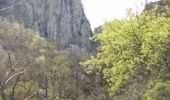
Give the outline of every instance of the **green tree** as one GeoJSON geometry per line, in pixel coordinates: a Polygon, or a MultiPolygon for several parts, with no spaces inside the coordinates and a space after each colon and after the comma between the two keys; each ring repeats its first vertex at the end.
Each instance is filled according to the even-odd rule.
{"type": "MultiPolygon", "coordinates": [[[[170,71],[170,63],[169,65],[170,59],[169,53],[170,47],[170,19],[160,15],[159,16],[151,12],[145,12],[137,17],[130,13],[128,13],[129,17],[124,20],[114,20],[106,24],[102,33],[94,35],[93,39],[100,42],[100,46],[99,46],[97,54],[93,56],[88,60],[81,64],[86,67],[87,72],[92,73],[90,72],[97,71],[102,71],[106,80],[110,84],[109,89],[111,95],[118,95],[124,93],[129,90],[128,86],[135,83],[139,84],[143,82],[144,86],[148,87],[148,90],[144,91],[147,93],[149,90],[149,83],[155,81],[155,85],[158,82],[165,82],[168,80],[170,71]]],[[[160,100],[158,99],[152,99],[155,100],[160,100]]],[[[143,95],[142,93],[138,95],[143,95]]]]}
{"type": "Polygon", "coordinates": [[[45,87],[42,87],[42,95],[44,95],[44,98],[55,100],[61,100],[69,97],[70,88],[72,88],[71,77],[71,71],[67,57],[63,54],[59,52],[58,52],[56,47],[55,42],[50,41],[46,41],[43,48],[40,48],[39,50],[41,54],[36,60],[39,65],[35,70],[40,70],[36,72],[38,74],[40,79],[37,79],[41,81],[42,85],[45,85],[45,87]]]}
{"type": "Polygon", "coordinates": [[[151,86],[149,91],[148,89],[148,92],[146,94],[147,100],[169,100],[170,96],[170,85],[169,81],[165,82],[158,82],[152,85],[151,86]]]}
{"type": "Polygon", "coordinates": [[[0,75],[0,100],[3,99],[3,100],[26,99],[30,98],[34,100],[41,99],[45,99],[60,100],[68,98],[72,98],[70,95],[74,93],[73,84],[73,79],[71,74],[71,70],[69,64],[69,60],[66,56],[66,55],[58,51],[56,45],[55,41],[45,39],[41,38],[41,37],[38,32],[35,32],[30,29],[27,29],[23,26],[17,23],[11,23],[4,19],[0,17],[0,27],[1,25],[0,32],[0,75]]]}
{"type": "Polygon", "coordinates": [[[31,97],[35,95],[32,95],[38,91],[38,89],[33,87],[38,87],[38,82],[34,80],[31,76],[30,72],[33,72],[32,68],[34,68],[36,64],[35,59],[35,58],[39,57],[39,53],[36,53],[41,46],[40,43],[42,43],[45,41],[40,38],[39,33],[35,32],[30,29],[26,29],[24,26],[17,23],[11,23],[5,19],[0,17],[0,27],[1,25],[0,32],[0,52],[1,50],[0,62],[1,66],[0,67],[0,94],[2,99],[5,100],[12,99],[10,100],[17,99],[26,99],[27,97],[31,97]],[[32,82],[33,81],[36,84],[32,84],[32,82]],[[30,89],[26,89],[29,88],[30,87],[30,89]]]}

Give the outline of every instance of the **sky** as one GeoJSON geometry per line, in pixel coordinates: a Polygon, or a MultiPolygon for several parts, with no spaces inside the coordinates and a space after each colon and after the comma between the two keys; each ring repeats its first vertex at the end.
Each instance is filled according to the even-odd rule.
{"type": "MultiPolygon", "coordinates": [[[[132,8],[134,13],[139,13],[143,10],[145,2],[147,1],[145,0],[82,0],[82,1],[84,8],[86,16],[90,22],[91,24],[91,28],[93,29],[98,26],[103,24],[107,21],[108,21],[112,20],[116,18],[117,19],[121,19],[126,18],[127,10],[128,8],[132,8]]],[[[146,0],[149,2],[157,1],[159,0],[146,0]]]]}

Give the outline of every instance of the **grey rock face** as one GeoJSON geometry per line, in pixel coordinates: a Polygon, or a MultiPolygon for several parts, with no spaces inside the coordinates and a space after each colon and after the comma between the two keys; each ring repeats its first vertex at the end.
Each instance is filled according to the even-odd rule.
{"type": "MultiPolygon", "coordinates": [[[[63,49],[69,47],[69,45],[78,45],[79,47],[88,49],[91,45],[90,44],[89,37],[90,37],[92,33],[89,22],[85,16],[81,0],[25,0],[20,4],[10,9],[5,10],[1,12],[0,13],[1,16],[5,16],[6,17],[12,21],[16,21],[24,25],[28,28],[31,28],[35,30],[40,32],[42,36],[48,38],[57,40],[56,41],[57,45],[59,49],[63,49]]],[[[21,1],[22,0],[0,0],[0,8],[8,7],[8,6],[17,4],[17,3],[21,1]]]]}

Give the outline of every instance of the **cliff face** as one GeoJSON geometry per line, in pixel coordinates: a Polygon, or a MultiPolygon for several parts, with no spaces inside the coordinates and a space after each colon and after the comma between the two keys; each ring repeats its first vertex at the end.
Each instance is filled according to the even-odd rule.
{"type": "Polygon", "coordinates": [[[82,48],[90,48],[90,44],[89,37],[91,36],[92,32],[90,28],[90,24],[85,16],[81,0],[23,0],[25,1],[17,0],[0,0],[0,8],[8,7],[9,6],[14,5],[15,7],[0,12],[0,15],[6,17],[12,21],[16,21],[25,25],[25,27],[34,29],[35,30],[40,32],[42,36],[48,38],[57,40],[56,41],[57,45],[59,49],[63,49],[68,47],[71,45],[77,45],[82,48]],[[20,3],[19,5],[15,6],[16,3],[20,3]]]}

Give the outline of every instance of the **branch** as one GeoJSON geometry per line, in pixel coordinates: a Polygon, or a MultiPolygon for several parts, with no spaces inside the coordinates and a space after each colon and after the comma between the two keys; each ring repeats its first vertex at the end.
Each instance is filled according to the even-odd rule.
{"type": "Polygon", "coordinates": [[[21,4],[27,0],[23,0],[13,5],[0,9],[0,13],[2,11],[6,11],[5,10],[13,8],[21,4]]]}
{"type": "Polygon", "coordinates": [[[29,92],[30,92],[32,87],[33,87],[35,80],[34,80],[30,86],[28,90],[25,95],[23,100],[27,100],[33,96],[35,94],[33,94],[29,96],[27,96],[29,92]]]}
{"type": "Polygon", "coordinates": [[[31,94],[31,95],[25,98],[24,99],[24,100],[28,100],[34,96],[34,94],[31,94]]]}
{"type": "Polygon", "coordinates": [[[25,57],[26,53],[23,53],[23,54],[17,61],[13,67],[12,65],[12,70],[14,70],[14,69],[23,59],[25,57]]]}
{"type": "Polygon", "coordinates": [[[17,73],[11,76],[10,77],[9,76],[12,72],[11,73],[7,74],[6,78],[5,79],[1,86],[0,86],[0,91],[3,88],[4,85],[6,85],[6,83],[11,80],[14,77],[16,76],[19,75],[25,72],[26,70],[17,73]],[[9,78],[8,78],[9,77],[9,78]]]}

